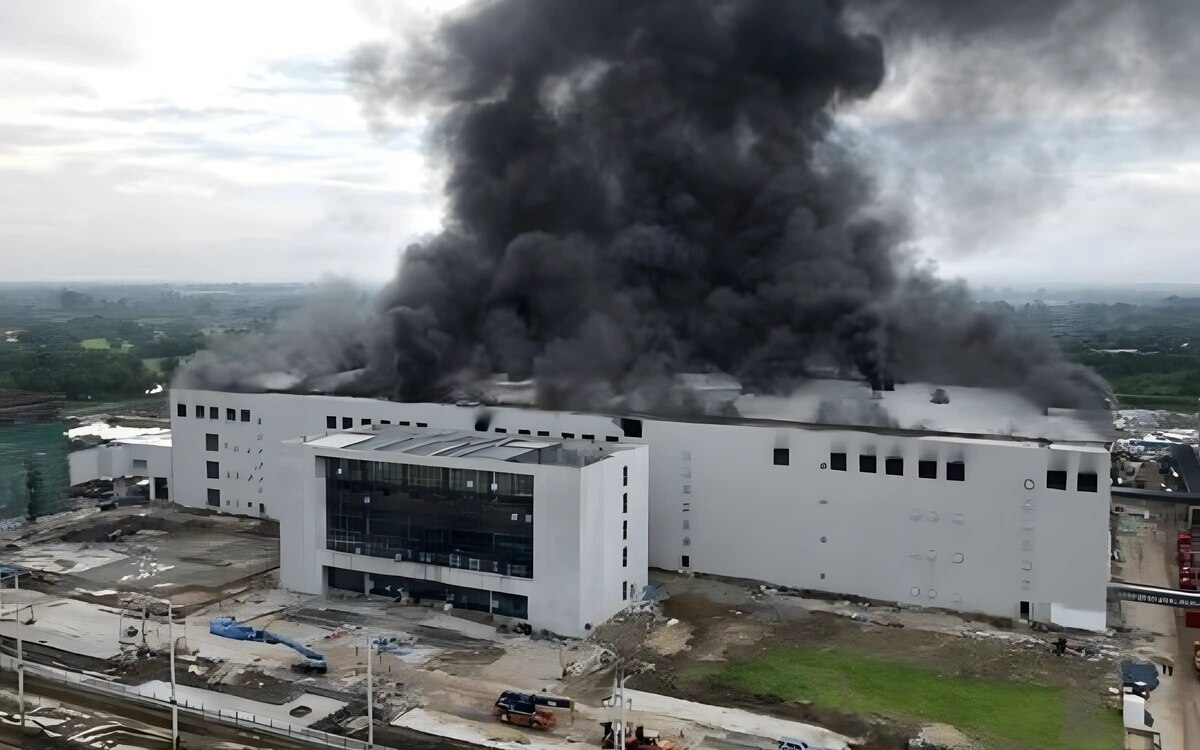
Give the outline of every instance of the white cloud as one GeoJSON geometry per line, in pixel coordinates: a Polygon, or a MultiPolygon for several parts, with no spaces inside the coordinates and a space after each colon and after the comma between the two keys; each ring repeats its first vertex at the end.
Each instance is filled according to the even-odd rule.
{"type": "Polygon", "coordinates": [[[86,6],[37,0],[14,0],[0,10],[0,192],[0,237],[7,281],[53,277],[236,280],[310,279],[333,270],[374,279],[393,272],[397,247],[439,225],[441,200],[436,178],[419,152],[421,122],[402,123],[400,134],[385,144],[370,133],[343,80],[342,61],[355,47],[389,33],[378,19],[428,11],[405,5],[376,7],[316,2],[112,3],[86,6]]]}

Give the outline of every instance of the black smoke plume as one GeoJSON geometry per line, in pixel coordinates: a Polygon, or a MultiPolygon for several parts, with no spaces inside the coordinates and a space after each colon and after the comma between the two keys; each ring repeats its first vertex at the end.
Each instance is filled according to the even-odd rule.
{"type": "Polygon", "coordinates": [[[839,105],[874,93],[885,75],[881,39],[849,30],[840,3],[821,0],[659,0],[498,0],[446,21],[432,42],[409,47],[399,58],[380,48],[363,51],[355,67],[358,90],[373,112],[423,103],[441,109],[434,145],[449,166],[446,231],[406,250],[399,275],[382,297],[391,337],[370,370],[378,388],[400,399],[438,399],[461,378],[500,370],[515,379],[538,377],[549,406],[570,406],[636,391],[683,371],[727,371],[757,391],[793,386],[811,361],[832,359],[876,382],[889,373],[901,379],[1021,388],[1046,405],[1101,406],[1105,387],[1092,373],[1066,363],[1050,342],[1019,328],[1003,312],[975,306],[964,290],[910,267],[898,249],[905,227],[874,210],[871,180],[828,136],[839,105]]]}
{"type": "Polygon", "coordinates": [[[383,45],[359,51],[351,78],[368,114],[382,118],[393,108],[437,112],[430,151],[447,165],[445,231],[406,249],[398,275],[380,296],[380,333],[368,347],[355,391],[404,400],[439,400],[492,372],[537,379],[544,406],[584,408],[613,402],[654,403],[677,373],[718,371],[734,375],[751,390],[779,393],[830,362],[876,383],[895,380],[1014,388],[1049,406],[1102,407],[1107,388],[1092,372],[1066,362],[1049,339],[1022,328],[1002,309],[977,306],[961,285],[944,283],[912,263],[900,248],[907,238],[905,222],[879,207],[870,174],[831,133],[839,108],[873,94],[885,77],[884,45],[879,36],[852,29],[840,2],[824,0],[494,0],[449,17],[432,38],[414,40],[398,51],[383,45]]]}

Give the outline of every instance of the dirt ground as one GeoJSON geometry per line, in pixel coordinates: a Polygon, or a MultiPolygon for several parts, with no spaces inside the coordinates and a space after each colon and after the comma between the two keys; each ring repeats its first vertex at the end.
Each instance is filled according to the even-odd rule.
{"type": "MultiPolygon", "coordinates": [[[[630,686],[710,704],[735,706],[813,723],[886,747],[903,747],[921,727],[876,717],[861,717],[818,709],[802,702],[785,702],[771,696],[748,695],[684,676],[704,663],[749,661],[764,652],[791,646],[827,647],[934,670],[957,676],[1019,681],[1072,688],[1099,707],[1115,677],[1115,663],[1108,657],[1055,656],[1048,645],[1049,634],[1017,630],[1000,633],[986,623],[966,621],[956,615],[905,611],[892,607],[867,607],[831,602],[819,603],[790,596],[762,594],[762,587],[748,582],[660,574],[651,582],[670,595],[663,604],[663,616],[679,622],[654,628],[638,656],[654,666],[630,681],[630,686]],[[829,611],[813,611],[814,605],[829,611]]],[[[1073,646],[1100,643],[1100,648],[1113,649],[1101,636],[1070,637],[1073,646]]]]}
{"type": "Polygon", "coordinates": [[[21,585],[49,593],[75,597],[97,604],[118,605],[131,591],[166,598],[185,611],[231,596],[253,584],[253,578],[278,568],[277,524],[266,520],[219,515],[172,506],[133,506],[104,511],[93,508],[82,508],[9,531],[0,536],[6,562],[32,571],[21,585]]]}

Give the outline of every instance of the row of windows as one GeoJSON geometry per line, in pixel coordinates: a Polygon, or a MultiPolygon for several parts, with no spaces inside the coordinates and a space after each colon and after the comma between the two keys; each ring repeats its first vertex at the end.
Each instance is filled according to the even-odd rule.
{"type": "MultiPolygon", "coordinates": [[[[247,409],[241,409],[225,408],[225,420],[231,422],[240,421],[246,423],[251,422],[251,411],[247,409]]],[[[207,407],[200,405],[195,405],[195,418],[200,419],[207,418],[211,420],[220,420],[220,407],[207,407]]],[[[180,402],[177,406],[177,416],[182,418],[188,416],[188,406],[180,402]]]]}
{"type": "MultiPolygon", "coordinates": [[[[346,430],[355,428],[354,417],[340,417],[329,415],[326,419],[326,428],[332,430],[339,429],[339,420],[342,429],[346,430]]],[[[516,435],[529,436],[550,437],[550,431],[542,430],[518,429],[516,435]]],[[[394,424],[391,420],[380,420],[376,422],[369,418],[361,418],[358,426],[371,426],[375,424],[386,426],[394,424]]],[[[404,426],[429,427],[427,422],[413,422],[409,420],[401,420],[394,423],[398,426],[404,426]]],[[[619,436],[604,436],[604,441],[614,443],[619,442],[619,436]]],[[[573,439],[577,437],[575,433],[564,432],[560,434],[563,439],[573,439]]],[[[585,440],[596,440],[596,434],[581,434],[579,437],[585,440]]],[[[494,432],[498,434],[508,434],[508,428],[494,428],[494,432]]]]}
{"type": "MultiPolygon", "coordinates": [[[[1076,479],[1076,490],[1080,492],[1098,492],[1098,475],[1094,472],[1078,472],[1076,479]]],[[[1048,489],[1067,491],[1068,479],[1067,472],[1060,470],[1048,470],[1047,474],[1046,485],[1048,489]]]]}
{"type": "MultiPolygon", "coordinates": [[[[337,416],[326,416],[326,427],[331,430],[338,429],[339,419],[337,416]]],[[[355,428],[354,418],[350,417],[341,417],[341,428],[346,430],[355,428]]],[[[360,420],[360,426],[372,426],[374,423],[372,419],[368,418],[364,418],[360,420]]],[[[406,420],[395,423],[400,426],[412,426],[413,422],[406,420]]],[[[378,425],[390,425],[393,423],[389,420],[379,420],[378,425]]],[[[421,427],[428,427],[428,424],[424,422],[418,422],[414,426],[421,427]]]]}
{"type": "MultiPolygon", "coordinates": [[[[917,477],[925,479],[937,479],[939,475],[939,462],[935,460],[918,460],[917,477]]],[[[898,476],[905,476],[904,458],[895,456],[884,458],[883,467],[885,475],[898,476]]],[[[961,461],[946,461],[945,478],[949,481],[965,481],[965,464],[961,461]]],[[[879,473],[879,458],[872,454],[861,454],[858,458],[858,471],[862,473],[879,473]]],[[[843,452],[831,452],[829,462],[821,467],[843,472],[848,470],[848,455],[843,452]]],[[[790,466],[790,449],[775,448],[773,456],[773,465],[790,466]]]]}

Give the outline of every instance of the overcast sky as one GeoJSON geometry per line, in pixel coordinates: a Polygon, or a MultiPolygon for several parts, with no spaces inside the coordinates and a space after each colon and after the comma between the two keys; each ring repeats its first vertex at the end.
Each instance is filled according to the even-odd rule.
{"type": "MultiPolygon", "coordinates": [[[[332,272],[380,282],[393,274],[399,247],[440,225],[439,173],[420,154],[422,121],[396,121],[386,136],[371,131],[345,81],[344,62],[356,48],[429,23],[450,3],[440,0],[400,2],[160,2],[5,0],[0,5],[0,279],[10,281],[110,279],[193,281],[304,281],[332,272]]],[[[1022,95],[963,114],[926,95],[947,74],[947,50],[896,49],[884,88],[873,99],[842,114],[839,135],[874,165],[888,200],[913,218],[916,247],[946,272],[980,282],[1200,282],[1200,142],[1191,112],[1149,97],[1125,96],[1120,81],[1102,95],[1073,97],[1072,91],[1042,90],[1030,69],[1012,71],[1022,95]]],[[[1008,65],[1000,45],[982,58],[985,64],[1008,65]]],[[[997,84],[991,76],[978,75],[979,86],[997,84]]]]}

